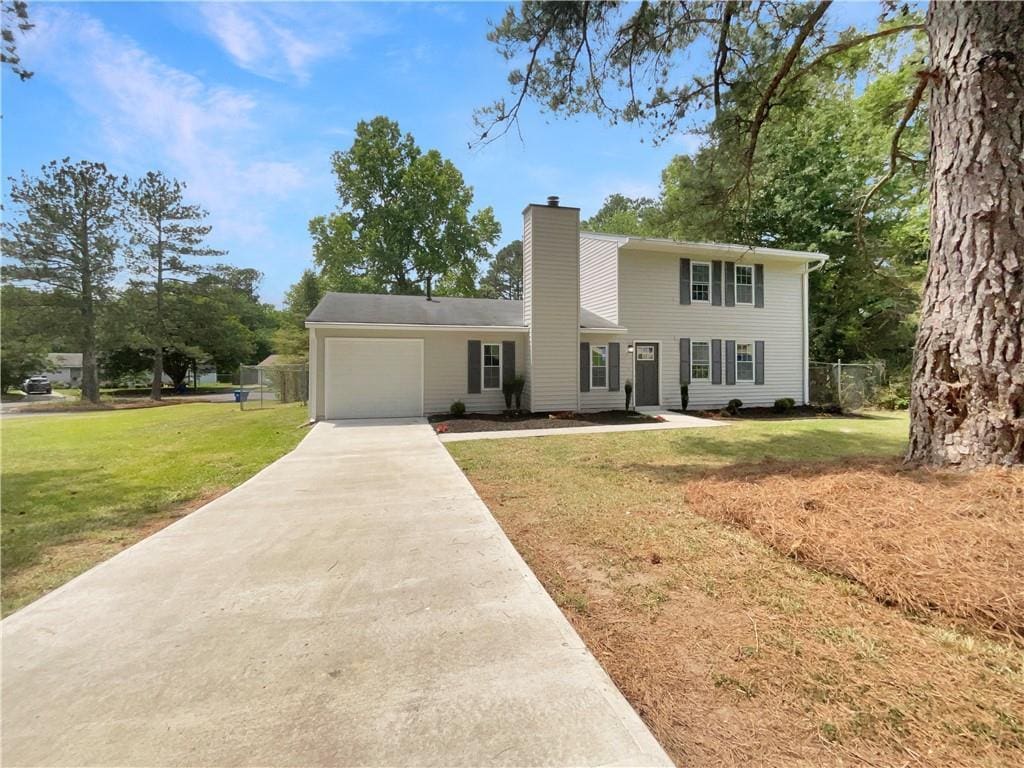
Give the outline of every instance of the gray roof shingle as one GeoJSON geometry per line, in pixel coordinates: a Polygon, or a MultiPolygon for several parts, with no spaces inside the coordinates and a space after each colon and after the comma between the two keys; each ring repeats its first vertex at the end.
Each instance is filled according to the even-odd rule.
{"type": "MultiPolygon", "coordinates": [[[[428,302],[424,296],[342,293],[327,293],[307,318],[308,322],[412,325],[471,326],[479,327],[498,326],[526,328],[523,317],[523,301],[513,300],[443,297],[434,297],[428,302]]],[[[585,309],[580,309],[581,327],[589,329],[615,329],[615,324],[585,309]]]]}

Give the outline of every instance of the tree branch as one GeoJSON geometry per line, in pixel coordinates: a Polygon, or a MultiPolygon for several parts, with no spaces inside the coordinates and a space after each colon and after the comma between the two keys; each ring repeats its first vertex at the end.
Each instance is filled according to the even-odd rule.
{"type": "MultiPolygon", "coordinates": [[[[743,178],[749,179],[760,131],[767,118],[772,105],[771,100],[789,73],[797,59],[804,43],[817,26],[831,4],[831,0],[825,0],[817,5],[801,26],[797,35],[785,58],[766,89],[756,110],[749,131],[750,135],[747,147],[744,152],[744,169],[743,178]]],[[[739,185],[740,179],[734,187],[739,185]]]]}
{"type": "Polygon", "coordinates": [[[832,56],[873,40],[890,36],[910,30],[924,30],[924,23],[892,27],[835,44],[826,49],[817,57],[791,77],[789,83],[797,81],[828,58],[832,56]]]}
{"type": "Polygon", "coordinates": [[[921,101],[931,76],[929,72],[923,71],[917,73],[919,80],[906,106],[900,121],[893,135],[890,149],[889,164],[889,170],[870,189],[859,207],[856,222],[857,241],[860,247],[864,248],[863,226],[867,209],[870,202],[879,190],[894,177],[897,171],[899,161],[903,155],[899,147],[900,139],[921,101]]]}
{"type": "Polygon", "coordinates": [[[720,30],[714,68],[714,101],[716,117],[717,118],[721,107],[720,86],[724,79],[724,71],[729,50],[728,37],[730,25],[734,10],[734,0],[729,0],[724,6],[720,26],[720,30]]]}

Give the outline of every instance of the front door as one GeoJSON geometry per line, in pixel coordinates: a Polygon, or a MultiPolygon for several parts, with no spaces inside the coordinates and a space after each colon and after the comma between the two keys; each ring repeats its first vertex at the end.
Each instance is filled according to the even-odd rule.
{"type": "Polygon", "coordinates": [[[637,407],[646,406],[658,406],[660,402],[659,381],[659,344],[650,342],[638,342],[634,344],[635,386],[635,403],[637,407]]]}

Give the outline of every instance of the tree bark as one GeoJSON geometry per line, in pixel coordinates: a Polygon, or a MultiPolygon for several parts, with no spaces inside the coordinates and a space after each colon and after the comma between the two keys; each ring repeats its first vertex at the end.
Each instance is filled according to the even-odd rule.
{"type": "Polygon", "coordinates": [[[80,314],[82,322],[82,373],[81,398],[92,403],[99,403],[100,397],[96,349],[94,295],[90,240],[90,230],[88,214],[89,197],[85,194],[83,202],[84,212],[82,216],[80,241],[81,255],[81,293],[79,299],[80,314]]]}
{"type": "Polygon", "coordinates": [[[929,109],[931,140],[931,246],[920,325],[915,348],[911,394],[909,460],[936,465],[978,466],[1024,464],[1024,169],[1024,2],[931,2],[926,23],[933,70],[929,109]]]}
{"type": "Polygon", "coordinates": [[[151,400],[158,401],[162,400],[162,382],[164,370],[163,359],[163,346],[164,342],[163,323],[163,255],[162,224],[158,222],[157,227],[157,261],[155,290],[156,296],[155,336],[154,340],[153,377],[151,384],[151,400]]]}

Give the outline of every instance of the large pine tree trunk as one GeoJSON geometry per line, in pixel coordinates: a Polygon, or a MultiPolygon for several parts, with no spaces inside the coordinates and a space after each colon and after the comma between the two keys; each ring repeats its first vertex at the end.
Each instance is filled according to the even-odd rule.
{"type": "Polygon", "coordinates": [[[934,79],[930,89],[931,161],[931,251],[913,367],[909,460],[938,465],[975,466],[1024,463],[1024,163],[1024,2],[931,2],[927,22],[934,79]]]}

